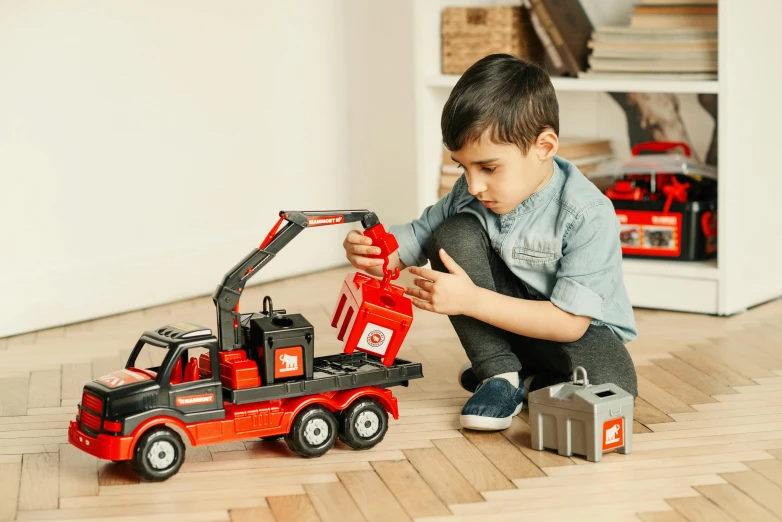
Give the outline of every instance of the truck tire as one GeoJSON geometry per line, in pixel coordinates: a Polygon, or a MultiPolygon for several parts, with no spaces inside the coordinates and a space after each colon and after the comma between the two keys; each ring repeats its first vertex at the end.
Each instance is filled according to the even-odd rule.
{"type": "Polygon", "coordinates": [[[164,427],[158,427],[149,430],[140,438],[134,450],[131,466],[139,476],[148,481],[154,482],[163,481],[177,473],[184,461],[185,453],[185,447],[180,436],[170,428],[164,427]]]}
{"type": "Polygon", "coordinates": [[[382,441],[388,429],[388,415],[383,406],[374,399],[364,398],[356,401],[343,411],[340,420],[339,438],[342,442],[355,449],[368,449],[382,441]]]}
{"type": "Polygon", "coordinates": [[[294,452],[305,458],[319,457],[328,451],[334,444],[337,437],[338,423],[332,412],[320,405],[312,405],[302,410],[293,421],[290,431],[285,437],[288,447],[294,452]]]}

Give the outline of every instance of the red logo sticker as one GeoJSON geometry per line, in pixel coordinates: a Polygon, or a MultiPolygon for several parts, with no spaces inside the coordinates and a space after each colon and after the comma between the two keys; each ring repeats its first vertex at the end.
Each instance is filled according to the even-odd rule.
{"type": "Polygon", "coordinates": [[[616,418],[604,422],[602,431],[603,435],[602,447],[604,451],[607,450],[617,448],[623,446],[624,431],[623,418],[616,418]]]}
{"type": "Polygon", "coordinates": [[[368,333],[367,342],[371,347],[378,347],[382,345],[385,340],[385,335],[380,330],[374,330],[368,333]]]}
{"type": "Polygon", "coordinates": [[[204,394],[202,395],[184,396],[176,398],[176,406],[189,406],[194,405],[205,404],[214,402],[214,394],[204,394]]]}
{"type": "Polygon", "coordinates": [[[303,370],[302,355],[302,346],[292,347],[275,350],[275,377],[280,378],[292,376],[300,376],[304,374],[303,370]]]}
{"type": "Polygon", "coordinates": [[[318,226],[334,224],[339,224],[343,222],[343,216],[322,216],[320,217],[312,217],[308,218],[308,226],[318,226]]]}

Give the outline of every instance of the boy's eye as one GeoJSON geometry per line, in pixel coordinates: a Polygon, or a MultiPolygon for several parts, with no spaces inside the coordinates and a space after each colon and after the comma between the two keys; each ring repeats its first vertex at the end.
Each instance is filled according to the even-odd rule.
{"type": "Polygon", "coordinates": [[[484,172],[491,173],[497,168],[495,167],[489,167],[485,166],[481,168],[484,172]]]}

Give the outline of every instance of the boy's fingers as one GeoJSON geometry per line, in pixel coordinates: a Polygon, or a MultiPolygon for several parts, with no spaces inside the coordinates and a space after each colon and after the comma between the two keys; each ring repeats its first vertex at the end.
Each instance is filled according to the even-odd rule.
{"type": "Polygon", "coordinates": [[[378,247],[363,245],[359,245],[355,244],[350,247],[352,252],[356,254],[365,255],[379,255],[381,252],[380,248],[378,247]]]}
{"type": "Polygon", "coordinates": [[[433,288],[433,282],[421,278],[417,278],[414,280],[414,284],[419,287],[429,292],[431,292],[433,288]]]}
{"type": "Polygon", "coordinates": [[[429,303],[428,302],[417,299],[412,299],[411,302],[418,308],[432,312],[434,312],[434,310],[433,306],[429,303]]]}
{"type": "Polygon", "coordinates": [[[354,264],[363,268],[367,268],[377,266],[383,265],[383,260],[381,259],[370,258],[358,256],[354,256],[353,259],[354,264]]]}
{"type": "Polygon", "coordinates": [[[436,282],[441,275],[443,274],[434,270],[417,267],[412,267],[408,270],[415,275],[418,275],[429,280],[436,282]]]}
{"type": "Polygon", "coordinates": [[[431,302],[431,294],[424,290],[417,288],[410,287],[406,289],[406,293],[420,300],[431,302]]]}

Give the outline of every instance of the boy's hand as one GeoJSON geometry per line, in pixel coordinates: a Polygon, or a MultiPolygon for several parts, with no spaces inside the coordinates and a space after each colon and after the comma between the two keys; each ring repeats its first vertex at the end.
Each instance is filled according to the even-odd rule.
{"type": "Polygon", "coordinates": [[[433,312],[448,315],[468,315],[471,304],[475,302],[475,295],[477,288],[466,273],[442,248],[438,253],[445,267],[451,273],[446,273],[418,267],[410,267],[408,271],[420,277],[415,279],[414,283],[418,288],[410,287],[406,289],[407,294],[415,297],[412,301],[416,307],[433,312]]]}
{"type": "Polygon", "coordinates": [[[352,230],[347,235],[343,243],[348,261],[355,267],[359,269],[368,270],[374,267],[382,267],[383,263],[383,259],[366,257],[368,255],[378,255],[382,253],[380,247],[372,246],[372,242],[371,238],[365,236],[356,230],[352,230]]]}

